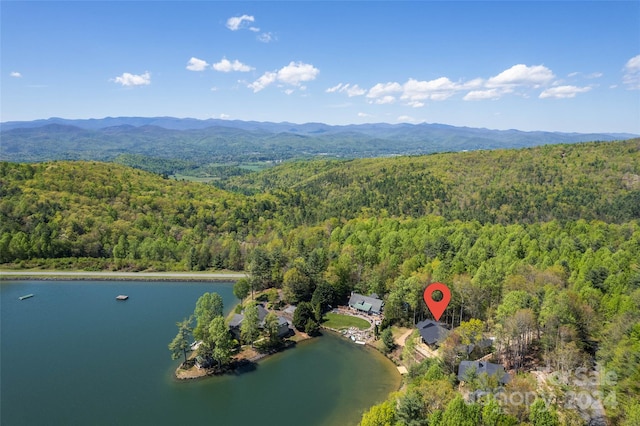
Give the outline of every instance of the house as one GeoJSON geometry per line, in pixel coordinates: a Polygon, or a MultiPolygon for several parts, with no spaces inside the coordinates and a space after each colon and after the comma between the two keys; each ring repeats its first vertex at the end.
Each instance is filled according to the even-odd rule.
{"type": "MultiPolygon", "coordinates": [[[[229,323],[229,328],[234,337],[239,341],[241,337],[241,325],[244,319],[244,314],[234,314],[229,323]]],[[[289,334],[291,330],[290,324],[286,318],[278,316],[278,336],[281,337],[285,336],[289,334]]],[[[257,305],[258,311],[259,328],[264,328],[264,321],[269,311],[267,311],[261,303],[257,305]]]]}
{"type": "Polygon", "coordinates": [[[480,341],[466,345],[460,345],[455,349],[460,353],[465,353],[469,356],[477,347],[481,352],[489,348],[493,345],[493,340],[489,339],[481,339],[480,341]]]}
{"type": "Polygon", "coordinates": [[[459,368],[457,377],[459,381],[465,381],[470,370],[475,369],[476,374],[479,375],[485,373],[490,376],[496,376],[500,384],[505,384],[509,382],[510,378],[509,374],[505,372],[504,367],[501,365],[483,361],[461,361],[459,368]]]}
{"type": "Polygon", "coordinates": [[[417,326],[418,329],[423,341],[427,344],[431,346],[438,346],[447,336],[449,332],[445,325],[445,324],[431,320],[425,320],[418,323],[417,326]]]}
{"type": "Polygon", "coordinates": [[[198,355],[195,360],[195,365],[198,369],[209,368],[210,368],[214,365],[214,361],[211,357],[198,355]]]}
{"type": "Polygon", "coordinates": [[[278,337],[283,337],[287,336],[291,333],[292,329],[287,319],[281,316],[278,316],[278,331],[277,333],[278,337]]]}
{"type": "Polygon", "coordinates": [[[377,298],[377,295],[366,296],[352,292],[348,304],[349,307],[363,313],[370,314],[374,314],[379,315],[382,311],[384,303],[381,299],[377,298]]]}

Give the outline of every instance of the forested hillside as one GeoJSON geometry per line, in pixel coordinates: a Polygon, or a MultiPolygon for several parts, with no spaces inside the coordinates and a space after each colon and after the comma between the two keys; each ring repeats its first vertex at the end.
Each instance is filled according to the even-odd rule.
{"type": "Polygon", "coordinates": [[[220,184],[222,188],[247,193],[272,192],[298,214],[297,223],[315,222],[333,217],[353,218],[366,210],[376,214],[383,212],[393,215],[417,217],[428,214],[440,215],[450,220],[477,220],[484,223],[532,223],[551,220],[597,219],[618,223],[640,217],[640,139],[616,143],[592,143],[573,145],[552,145],[527,149],[435,154],[426,156],[340,161],[321,160],[288,163],[261,173],[234,178],[220,184]]]}
{"type": "Polygon", "coordinates": [[[434,152],[527,147],[553,143],[573,143],[593,140],[606,141],[635,137],[627,134],[589,134],[546,132],[525,132],[514,130],[494,130],[451,126],[439,124],[372,124],[333,126],[320,123],[293,124],[289,123],[249,122],[234,120],[202,120],[165,117],[146,118],[138,117],[117,117],[113,118],[82,120],[68,120],[56,118],[26,122],[8,122],[0,124],[0,157],[7,161],[18,162],[35,162],[59,160],[119,161],[145,170],[169,174],[186,174],[203,177],[211,174],[209,168],[223,165],[268,162],[324,156],[331,158],[355,158],[425,154],[434,152]]]}
{"type": "MultiPolygon", "coordinates": [[[[640,140],[622,142],[553,146],[511,151],[490,151],[353,161],[317,161],[287,164],[259,173],[230,179],[225,186],[242,193],[227,192],[207,185],[172,180],[116,164],[81,162],[57,162],[33,164],[0,163],[0,261],[7,267],[44,267],[94,269],[163,270],[246,269],[254,289],[281,287],[289,303],[320,300],[325,303],[343,302],[350,292],[376,293],[385,298],[385,323],[410,325],[426,316],[421,291],[435,279],[451,284],[452,301],[443,320],[455,325],[480,319],[483,331],[497,336],[497,344],[507,348],[504,362],[518,370],[530,356],[559,369],[569,370],[596,362],[616,373],[616,380],[601,389],[616,396],[617,405],[607,406],[607,416],[617,423],[631,424],[640,412],[640,140]],[[540,338],[521,344],[515,353],[507,349],[528,330],[540,338]]],[[[469,409],[471,419],[481,419],[479,408],[455,399],[452,356],[438,365],[415,364],[407,390],[391,397],[390,402],[373,410],[371,415],[382,412],[396,422],[428,418],[436,425],[456,410],[469,409]]],[[[498,412],[504,424],[525,423],[536,416],[527,410],[498,412]]],[[[580,424],[571,410],[557,404],[553,412],[558,422],[580,424]]],[[[522,386],[529,379],[519,378],[513,382],[522,386]]]]}

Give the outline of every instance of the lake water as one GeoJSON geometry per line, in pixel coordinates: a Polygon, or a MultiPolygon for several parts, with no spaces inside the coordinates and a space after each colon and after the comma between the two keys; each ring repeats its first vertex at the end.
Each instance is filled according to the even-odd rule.
{"type": "Polygon", "coordinates": [[[356,424],[365,410],[398,388],[400,379],[393,364],[378,353],[331,334],[298,344],[296,348],[277,354],[261,362],[255,370],[248,373],[181,382],[172,378],[179,361],[172,361],[167,346],[177,332],[176,322],[191,314],[199,296],[205,292],[216,291],[222,296],[228,312],[236,302],[231,283],[65,281],[20,281],[0,283],[0,422],[3,426],[22,425],[170,425],[206,422],[218,425],[343,425],[356,424]],[[129,300],[120,303],[114,299],[119,294],[129,295],[129,300]],[[17,297],[31,293],[36,294],[33,298],[21,301],[17,297]]]}

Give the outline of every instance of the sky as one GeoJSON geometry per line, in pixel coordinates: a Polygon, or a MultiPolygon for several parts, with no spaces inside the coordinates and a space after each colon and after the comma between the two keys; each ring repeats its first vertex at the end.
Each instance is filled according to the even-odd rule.
{"type": "Polygon", "coordinates": [[[73,1],[0,1],[0,122],[60,117],[69,119],[126,116],[152,117],[163,116],[282,122],[342,124],[422,122],[484,128],[578,132],[622,132],[640,134],[640,2],[555,1],[393,2],[379,1],[269,2],[73,1]]]}

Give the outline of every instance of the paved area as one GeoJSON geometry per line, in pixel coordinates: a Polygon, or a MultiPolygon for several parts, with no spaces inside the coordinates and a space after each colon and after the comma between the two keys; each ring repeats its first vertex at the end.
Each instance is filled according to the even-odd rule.
{"type": "Polygon", "coordinates": [[[104,278],[109,279],[116,278],[139,279],[210,279],[215,280],[236,279],[248,277],[245,273],[211,273],[167,272],[135,272],[89,271],[0,271],[0,276],[7,278],[10,277],[49,277],[53,278],[60,277],[85,278],[104,278]]]}

